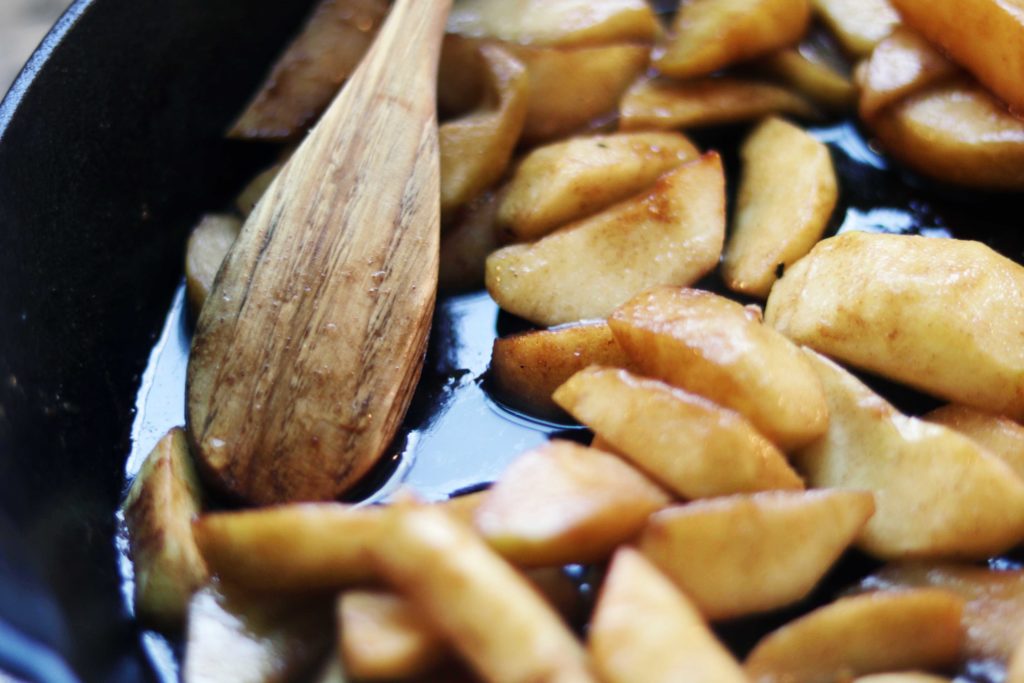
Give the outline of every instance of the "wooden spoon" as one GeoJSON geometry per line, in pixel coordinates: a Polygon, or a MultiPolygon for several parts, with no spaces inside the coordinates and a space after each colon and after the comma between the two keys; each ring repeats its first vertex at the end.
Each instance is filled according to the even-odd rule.
{"type": "Polygon", "coordinates": [[[419,377],[434,304],[439,246],[439,169],[435,96],[437,64],[450,0],[397,0],[377,39],[358,69],[256,206],[220,270],[197,324],[188,368],[187,415],[194,453],[206,477],[225,491],[253,503],[332,499],[343,493],[379,459],[401,422],[419,377]]]}

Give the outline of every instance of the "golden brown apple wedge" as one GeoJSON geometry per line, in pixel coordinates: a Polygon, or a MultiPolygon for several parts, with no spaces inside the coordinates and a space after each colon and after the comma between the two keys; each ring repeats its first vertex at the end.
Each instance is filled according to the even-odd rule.
{"type": "Polygon", "coordinates": [[[870,119],[881,110],[910,94],[927,86],[957,74],[959,70],[935,47],[911,29],[899,25],[891,34],[877,45],[859,73],[860,99],[859,111],[862,118],[870,119]]]}
{"type": "Polygon", "coordinates": [[[919,562],[889,565],[861,582],[861,589],[870,590],[901,591],[916,588],[933,588],[951,591],[966,600],[961,621],[964,634],[963,657],[968,660],[983,660],[1006,664],[1011,658],[1017,645],[1024,636],[1024,570],[996,571],[988,568],[964,564],[919,562]]]}
{"type": "Polygon", "coordinates": [[[493,346],[490,371],[501,399],[519,410],[542,417],[556,417],[563,413],[552,399],[552,393],[575,373],[593,364],[616,367],[628,367],[628,360],[605,321],[590,321],[523,333],[496,339],[493,346]]]}
{"type": "Polygon", "coordinates": [[[650,6],[643,0],[460,0],[453,8],[448,21],[448,32],[472,38],[495,38],[506,42],[542,46],[562,46],[598,45],[619,42],[652,41],[659,32],[658,22],[650,6]]]}
{"type": "Polygon", "coordinates": [[[735,659],[718,641],[696,609],[681,592],[637,551],[625,546],[616,553],[600,593],[589,633],[589,647],[595,664],[606,683],[668,683],[679,681],[694,683],[747,683],[748,679],[735,659]]]}
{"type": "Polygon", "coordinates": [[[519,456],[502,474],[492,489],[486,493],[475,514],[475,526],[488,544],[506,559],[519,566],[538,567],[602,561],[608,558],[617,546],[639,534],[651,514],[669,504],[671,498],[664,490],[619,457],[570,442],[555,441],[519,456]]]}
{"type": "Polygon", "coordinates": [[[864,57],[899,24],[900,17],[890,0],[811,0],[815,12],[834,33],[845,50],[854,57],[864,57]]]}
{"type": "Polygon", "coordinates": [[[708,75],[735,63],[764,55],[797,43],[806,31],[810,17],[810,8],[807,0],[691,0],[681,3],[674,20],[668,44],[656,51],[652,65],[663,74],[677,78],[691,78],[708,75]]]}
{"type": "Polygon", "coordinates": [[[123,508],[134,572],[135,610],[140,618],[161,628],[173,630],[180,627],[184,621],[191,596],[209,580],[209,572],[196,544],[192,529],[192,520],[202,510],[202,490],[183,430],[175,427],[162,438],[147,457],[133,482],[123,508]]]}
{"type": "Polygon", "coordinates": [[[959,623],[964,600],[948,592],[931,589],[920,589],[893,593],[875,593],[841,599],[817,609],[765,636],[749,655],[743,664],[753,683],[831,683],[866,674],[890,671],[942,668],[957,664],[963,636],[959,623]]]}
{"type": "Polygon", "coordinates": [[[844,112],[852,109],[857,99],[857,88],[851,80],[836,70],[810,41],[795,48],[788,48],[768,56],[758,62],[761,69],[818,105],[831,111],[844,112]]]}
{"type": "Polygon", "coordinates": [[[819,242],[806,257],[794,264],[774,286],[765,309],[765,322],[799,344],[804,344],[837,359],[949,400],[1014,417],[1024,417],[1024,345],[1017,343],[1024,332],[1024,268],[977,241],[849,232],[819,242]]]}
{"type": "Polygon", "coordinates": [[[555,612],[525,578],[485,545],[484,541],[467,526],[455,520],[438,507],[409,504],[389,507],[382,536],[388,542],[374,544],[374,560],[383,577],[418,608],[484,680],[514,683],[545,681],[572,683],[596,683],[583,649],[555,612]]]}
{"type": "Polygon", "coordinates": [[[949,404],[922,416],[925,420],[948,427],[965,435],[981,445],[1008,465],[1024,480],[1024,427],[1016,422],[1005,417],[957,404],[949,404]]]}
{"type": "Polygon", "coordinates": [[[446,213],[468,202],[500,179],[505,172],[524,125],[528,101],[528,79],[525,66],[509,52],[498,45],[486,44],[479,47],[486,75],[484,94],[480,107],[467,115],[441,125],[438,132],[439,138],[441,185],[441,210],[446,213]]]}
{"type": "Polygon", "coordinates": [[[1004,105],[978,84],[969,80],[955,80],[920,91],[877,114],[869,123],[881,146],[894,158],[921,174],[943,182],[989,190],[1024,190],[1024,121],[1010,113],[1004,105]]]}
{"type": "Polygon", "coordinates": [[[478,289],[483,287],[486,257],[501,246],[496,218],[502,195],[500,191],[487,191],[471,200],[458,211],[456,216],[442,232],[439,259],[439,290],[447,292],[460,292],[478,289]]]}
{"type": "Polygon", "coordinates": [[[950,429],[901,414],[847,371],[809,350],[808,356],[825,389],[831,418],[827,434],[793,456],[798,467],[812,487],[839,487],[873,491],[877,510],[860,535],[859,546],[881,559],[942,558],[984,558],[1008,549],[1024,539],[1024,482],[1003,462],[966,437],[950,429]]]}
{"type": "Polygon", "coordinates": [[[296,592],[335,589],[372,580],[375,574],[369,560],[369,549],[380,536],[383,510],[376,507],[358,508],[338,503],[285,505],[245,511],[209,513],[196,520],[193,527],[198,545],[211,570],[225,580],[254,590],[296,592]]]}
{"type": "Polygon", "coordinates": [[[547,141],[585,128],[600,117],[611,119],[623,94],[649,64],[649,46],[633,44],[611,44],[599,46],[568,49],[525,46],[507,46],[527,66],[529,77],[529,102],[522,137],[523,141],[530,144],[547,141]]]}
{"type": "Polygon", "coordinates": [[[699,156],[697,148],[683,135],[672,132],[644,132],[578,137],[536,149],[522,161],[509,184],[498,215],[499,224],[519,241],[539,238],[561,225],[594,213],[649,187],[664,173],[699,156]]]}
{"type": "Polygon", "coordinates": [[[301,32],[280,57],[254,98],[229,132],[230,137],[249,139],[286,140],[296,138],[319,117],[355,69],[376,34],[388,11],[389,3],[385,0],[321,0],[301,32]]]}
{"type": "Polygon", "coordinates": [[[450,656],[449,648],[438,633],[410,602],[392,593],[379,590],[351,590],[342,594],[337,602],[338,648],[346,673],[358,680],[388,680],[405,679],[428,672],[450,656]]]}
{"type": "Polygon", "coordinates": [[[946,0],[935,4],[918,0],[891,0],[906,24],[921,33],[926,39],[942,48],[955,61],[964,66],[998,97],[1016,111],[1024,111],[1024,86],[1019,75],[1024,71],[1024,11],[1017,0],[946,0]]]}
{"type": "Polygon", "coordinates": [[[826,490],[801,492],[768,492],[745,496],[732,496],[695,502],[654,513],[637,544],[642,552],[687,594],[705,617],[712,620],[731,618],[776,609],[804,598],[857,536],[874,511],[873,495],[865,492],[826,490]]]}
{"type": "Polygon", "coordinates": [[[802,490],[803,484],[779,451],[741,416],[712,402],[655,380],[640,378],[626,371],[595,366],[576,374],[553,394],[555,401],[594,432],[617,453],[624,456],[657,481],[684,498],[692,499],[775,489],[802,490]]]}
{"type": "Polygon", "coordinates": [[[802,97],[789,90],[774,84],[731,77],[716,77],[684,81],[673,81],[666,79],[644,79],[637,82],[624,94],[620,103],[620,126],[621,130],[668,129],[686,129],[756,120],[771,114],[787,114],[812,120],[819,116],[815,107],[802,97]]]}
{"type": "Polygon", "coordinates": [[[529,245],[511,245],[493,253],[486,262],[486,283],[488,291],[503,309],[544,326],[606,316],[639,292],[659,284],[687,285],[697,280],[717,265],[724,238],[725,206],[724,178],[720,156],[713,151],[662,176],[649,191],[624,201],[600,213],[570,225],[529,245]]]}
{"type": "Polygon", "coordinates": [[[828,148],[803,130],[778,118],[769,118],[754,130],[741,149],[742,170],[731,235],[725,250],[722,272],[726,284],[732,290],[759,298],[766,298],[780,271],[808,253],[824,233],[838,198],[838,184],[828,148]]]}
{"type": "Polygon", "coordinates": [[[197,313],[202,307],[212,287],[215,276],[225,256],[239,234],[242,224],[238,218],[227,214],[208,214],[203,216],[190,235],[186,248],[185,266],[188,301],[193,311],[197,313]]]}
{"type": "Polygon", "coordinates": [[[662,380],[739,412],[763,434],[784,450],[804,444],[824,433],[828,422],[828,413],[820,384],[798,348],[787,339],[761,323],[756,312],[726,298],[702,290],[661,287],[640,294],[616,310],[608,320],[616,338],[639,373],[662,380]]]}

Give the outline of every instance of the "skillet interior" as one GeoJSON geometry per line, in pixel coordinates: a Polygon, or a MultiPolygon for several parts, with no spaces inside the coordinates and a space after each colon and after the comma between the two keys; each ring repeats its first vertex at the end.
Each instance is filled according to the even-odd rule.
{"type": "Polygon", "coordinates": [[[139,648],[139,636],[123,605],[113,543],[114,511],[121,497],[134,392],[179,278],[185,233],[204,207],[218,206],[268,156],[265,150],[223,142],[222,132],[260,80],[268,64],[307,13],[312,2],[167,0],[156,4],[120,0],[79,0],[58,23],[0,106],[0,669],[33,680],[70,680],[62,659],[84,680],[144,680],[151,677],[139,648]]]}
{"type": "MultiPolygon", "coordinates": [[[[201,211],[219,207],[272,152],[222,141],[222,132],[311,3],[168,1],[157,8],[112,0],[80,0],[50,37],[0,109],[0,667],[38,680],[68,680],[62,658],[85,680],[137,680],[153,677],[139,649],[140,633],[125,610],[114,548],[114,511],[121,498],[133,403],[143,368],[180,278],[184,236],[201,211]],[[20,647],[27,638],[43,647],[20,647]]],[[[1019,262],[1024,256],[1014,197],[984,198],[941,190],[886,169],[848,126],[818,131],[831,142],[845,192],[830,230],[852,227],[979,238],[1019,262]]],[[[424,382],[406,427],[432,424],[419,443],[450,456],[468,440],[458,423],[433,420],[432,406],[454,386],[480,393],[477,381],[452,381],[471,364],[454,353],[465,334],[459,323],[477,303],[465,298],[440,307],[424,382]]],[[[450,470],[414,466],[410,478],[422,486],[436,479],[437,496],[450,492],[450,470]]],[[[740,130],[697,136],[702,146],[723,148],[735,179],[734,140],[740,130]]],[[[863,572],[863,562],[845,563],[823,589],[822,598],[863,572]]],[[[759,622],[747,635],[746,623],[723,628],[735,647],[743,649],[767,626],[759,622]]],[[[482,305],[482,342],[467,351],[474,358],[488,350],[496,312],[482,305]]],[[[886,386],[887,394],[913,413],[929,406],[927,399],[886,386]]],[[[496,324],[503,333],[519,328],[520,322],[502,314],[496,324]]],[[[457,452],[468,461],[486,460],[487,452],[457,452]]],[[[367,490],[392,474],[385,469],[367,490]]]]}

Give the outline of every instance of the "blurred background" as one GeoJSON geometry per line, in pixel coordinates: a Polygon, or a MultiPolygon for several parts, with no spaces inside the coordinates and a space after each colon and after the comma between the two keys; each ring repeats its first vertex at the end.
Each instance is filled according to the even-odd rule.
{"type": "Polygon", "coordinates": [[[51,26],[70,3],[70,0],[0,0],[0,98],[5,93],[25,62],[51,26]]]}

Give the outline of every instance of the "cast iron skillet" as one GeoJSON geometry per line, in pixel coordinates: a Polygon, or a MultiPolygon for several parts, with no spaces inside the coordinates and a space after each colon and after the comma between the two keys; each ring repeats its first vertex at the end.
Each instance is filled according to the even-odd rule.
{"type": "MultiPolygon", "coordinates": [[[[0,106],[0,671],[37,681],[134,681],[156,679],[141,644],[145,636],[129,615],[115,548],[115,512],[122,498],[133,418],[159,433],[167,416],[132,414],[143,370],[180,283],[185,236],[201,212],[223,207],[241,184],[272,157],[274,150],[224,141],[222,134],[311,6],[313,0],[166,0],[157,4],[122,0],[78,0],[53,29],[0,106]]],[[[485,372],[492,336],[521,328],[522,323],[498,312],[485,296],[444,298],[439,305],[423,380],[391,458],[372,474],[360,493],[366,494],[400,474],[435,498],[489,479],[505,458],[558,429],[507,414],[488,395],[485,372]],[[418,454],[404,471],[393,463],[402,452],[418,454]]],[[[994,197],[936,187],[887,164],[870,149],[849,123],[816,130],[831,146],[843,193],[829,231],[852,228],[980,239],[1012,259],[1024,260],[1018,196],[994,197]]],[[[766,630],[794,614],[783,612],[755,622],[726,624],[718,630],[741,652],[766,630]]],[[[811,601],[827,599],[873,566],[857,555],[845,559],[811,601]]],[[[723,149],[730,177],[736,179],[735,142],[742,128],[697,137],[702,146],[723,149]]],[[[163,356],[184,353],[188,333],[180,308],[173,308],[163,332],[178,344],[161,345],[163,356]]],[[[936,404],[930,399],[870,379],[903,409],[917,413],[936,404]]],[[[136,439],[136,451],[143,451],[151,433],[136,439]]],[[[699,286],[718,289],[712,278],[699,286]]]]}
{"type": "Polygon", "coordinates": [[[121,596],[113,540],[114,512],[121,498],[133,399],[143,367],[180,277],[186,232],[204,207],[218,207],[267,158],[268,150],[224,142],[222,132],[261,79],[266,68],[308,11],[311,0],[164,0],[158,3],[123,0],[78,0],[42,43],[0,107],[0,669],[29,680],[137,681],[152,678],[121,596]]]}

